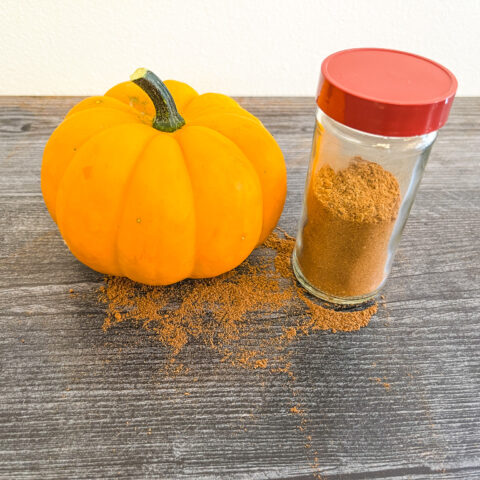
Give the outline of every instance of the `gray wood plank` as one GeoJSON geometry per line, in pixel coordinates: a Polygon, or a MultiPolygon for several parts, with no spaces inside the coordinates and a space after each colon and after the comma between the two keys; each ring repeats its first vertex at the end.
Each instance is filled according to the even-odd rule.
{"type": "MultiPolygon", "coordinates": [[[[215,479],[312,479],[314,450],[324,479],[478,479],[480,475],[480,338],[479,319],[480,241],[480,98],[457,98],[449,123],[440,133],[410,218],[385,292],[386,302],[369,326],[356,333],[320,333],[295,341],[291,350],[296,379],[293,385],[285,375],[232,368],[200,345],[188,345],[179,360],[191,366],[191,371],[169,379],[160,370],[168,354],[147,333],[125,325],[104,334],[101,329],[104,314],[94,292],[103,277],[80,264],[69,254],[42,202],[39,180],[42,150],[49,134],[79,97],[0,97],[0,376],[0,478],[215,479]],[[289,408],[300,401],[305,411],[306,425],[289,408]],[[388,390],[372,379],[379,377],[391,384],[388,390]],[[307,434],[312,436],[311,449],[305,447],[307,434]],[[72,299],[69,288],[81,294],[72,299]]],[[[304,98],[243,98],[238,100],[266,123],[285,153],[289,176],[289,194],[280,225],[294,235],[299,214],[313,126],[314,102],[304,98]]],[[[280,327],[286,320],[279,315],[273,319],[280,327]]]]}

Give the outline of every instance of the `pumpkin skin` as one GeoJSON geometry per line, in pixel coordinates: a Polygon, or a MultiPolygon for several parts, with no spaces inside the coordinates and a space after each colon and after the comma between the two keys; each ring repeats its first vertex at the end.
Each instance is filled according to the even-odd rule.
{"type": "Polygon", "coordinates": [[[273,230],[282,212],[286,193],[286,168],[280,148],[261,122],[227,96],[211,93],[200,95],[187,84],[167,80],[165,84],[186,124],[172,133],[157,130],[151,126],[157,110],[148,94],[134,82],[124,82],[112,88],[103,96],[87,98],[72,108],[47,142],[43,157],[41,177],[42,191],[46,205],[70,250],[81,262],[102,273],[128,277],[135,281],[153,285],[171,284],[186,278],[203,278],[216,276],[237,267],[273,230]]]}

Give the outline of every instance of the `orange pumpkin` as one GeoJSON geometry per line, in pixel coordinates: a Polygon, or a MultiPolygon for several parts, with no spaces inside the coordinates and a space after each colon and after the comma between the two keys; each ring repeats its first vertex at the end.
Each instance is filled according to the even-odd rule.
{"type": "Polygon", "coordinates": [[[44,200],[68,247],[81,262],[102,273],[128,277],[136,281],[154,285],[171,284],[188,277],[199,278],[216,276],[238,266],[258,244],[262,243],[275,226],[282,211],[286,193],[286,169],[282,154],[276,142],[260,121],[227,96],[211,93],[200,95],[188,85],[175,81],[162,82],[150,70],[138,69],[132,77],[132,81],[119,84],[102,96],[90,97],[73,107],[49,139],[44,152],[41,177],[44,200]]]}

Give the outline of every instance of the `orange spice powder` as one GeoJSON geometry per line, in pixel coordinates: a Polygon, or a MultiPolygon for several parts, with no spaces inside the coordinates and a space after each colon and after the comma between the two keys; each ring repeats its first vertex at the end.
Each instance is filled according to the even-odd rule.
{"type": "MultiPolygon", "coordinates": [[[[312,334],[319,330],[350,331],[366,326],[378,308],[375,303],[357,310],[338,311],[319,303],[307,294],[297,283],[291,267],[291,259],[295,239],[284,232],[272,234],[261,248],[256,251],[237,269],[215,278],[199,280],[187,280],[171,286],[155,287],[138,284],[125,278],[115,277],[105,277],[105,283],[98,291],[99,299],[106,304],[107,313],[103,326],[104,331],[121,322],[131,322],[155,334],[160,343],[170,349],[169,371],[183,371],[183,364],[171,370],[177,356],[189,342],[201,343],[218,355],[221,361],[243,368],[286,374],[288,388],[292,389],[292,397],[297,396],[293,386],[296,379],[290,361],[292,350],[288,347],[300,337],[312,334]]],[[[315,478],[321,478],[318,452],[312,445],[312,437],[308,421],[308,411],[304,407],[300,398],[296,398],[295,403],[290,405],[289,412],[298,418],[297,428],[303,433],[305,440],[304,446],[315,478]]]]}
{"type": "Polygon", "coordinates": [[[355,156],[347,168],[336,172],[328,165],[322,166],[311,179],[306,197],[306,216],[302,239],[296,251],[298,262],[304,276],[315,288],[327,294],[339,297],[352,297],[366,295],[378,289],[385,277],[385,265],[387,261],[389,242],[398,213],[401,199],[399,185],[395,176],[376,163],[367,161],[355,156]]]}
{"type": "Polygon", "coordinates": [[[237,269],[215,278],[198,280],[186,280],[175,285],[154,287],[138,284],[125,278],[115,277],[106,277],[104,286],[99,288],[99,299],[107,305],[107,314],[103,326],[104,331],[116,324],[127,321],[133,322],[154,333],[159,341],[170,349],[173,358],[192,340],[199,341],[222,356],[222,360],[246,368],[280,370],[288,372],[287,346],[297,337],[310,334],[317,330],[350,331],[366,326],[377,309],[376,303],[357,311],[337,311],[319,304],[312,300],[296,282],[290,261],[295,239],[283,232],[282,237],[274,232],[266,241],[262,252],[256,252],[237,269]],[[280,331],[270,318],[284,315],[285,324],[280,331]]]}

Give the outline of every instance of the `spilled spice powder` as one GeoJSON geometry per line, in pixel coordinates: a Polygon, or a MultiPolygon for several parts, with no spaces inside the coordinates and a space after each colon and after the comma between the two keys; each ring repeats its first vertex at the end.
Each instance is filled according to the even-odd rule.
{"type": "Polygon", "coordinates": [[[366,326],[377,309],[376,303],[357,311],[338,311],[315,303],[296,282],[291,266],[291,256],[295,239],[284,232],[281,236],[274,232],[260,248],[238,268],[216,278],[197,280],[186,280],[175,285],[154,287],[138,284],[128,279],[119,277],[105,277],[106,284],[98,289],[99,299],[107,305],[107,314],[103,326],[105,331],[112,326],[127,321],[132,322],[155,334],[159,341],[170,349],[172,359],[191,341],[200,342],[221,355],[222,361],[246,368],[289,372],[288,353],[285,348],[300,335],[308,335],[317,330],[350,331],[366,326]],[[279,314],[284,325],[278,326],[279,314]],[[272,317],[277,317],[277,325],[272,321],[272,317]]]}
{"type": "MultiPolygon", "coordinates": [[[[371,377],[368,379],[376,382],[382,385],[388,392],[389,388],[390,390],[391,384],[385,381],[382,381],[382,379],[379,377],[371,377]]],[[[386,379],[385,376],[383,380],[387,380],[386,379]]]]}
{"type": "Polygon", "coordinates": [[[169,349],[170,359],[167,363],[174,373],[185,370],[184,365],[174,366],[178,355],[188,343],[202,344],[219,356],[219,360],[239,367],[286,375],[286,384],[295,399],[289,406],[289,412],[298,419],[297,429],[304,435],[304,445],[314,478],[321,478],[318,451],[312,446],[312,433],[308,421],[308,412],[293,386],[296,380],[290,359],[293,350],[287,347],[300,338],[320,330],[345,331],[357,330],[367,325],[377,309],[377,304],[339,311],[318,303],[305,292],[297,283],[291,267],[291,259],[295,239],[281,230],[280,234],[274,233],[237,269],[215,278],[199,280],[187,280],[171,286],[155,287],[138,284],[125,278],[107,277],[98,292],[99,299],[106,304],[107,313],[103,326],[104,331],[123,322],[133,323],[154,334],[161,344],[169,349]]]}

